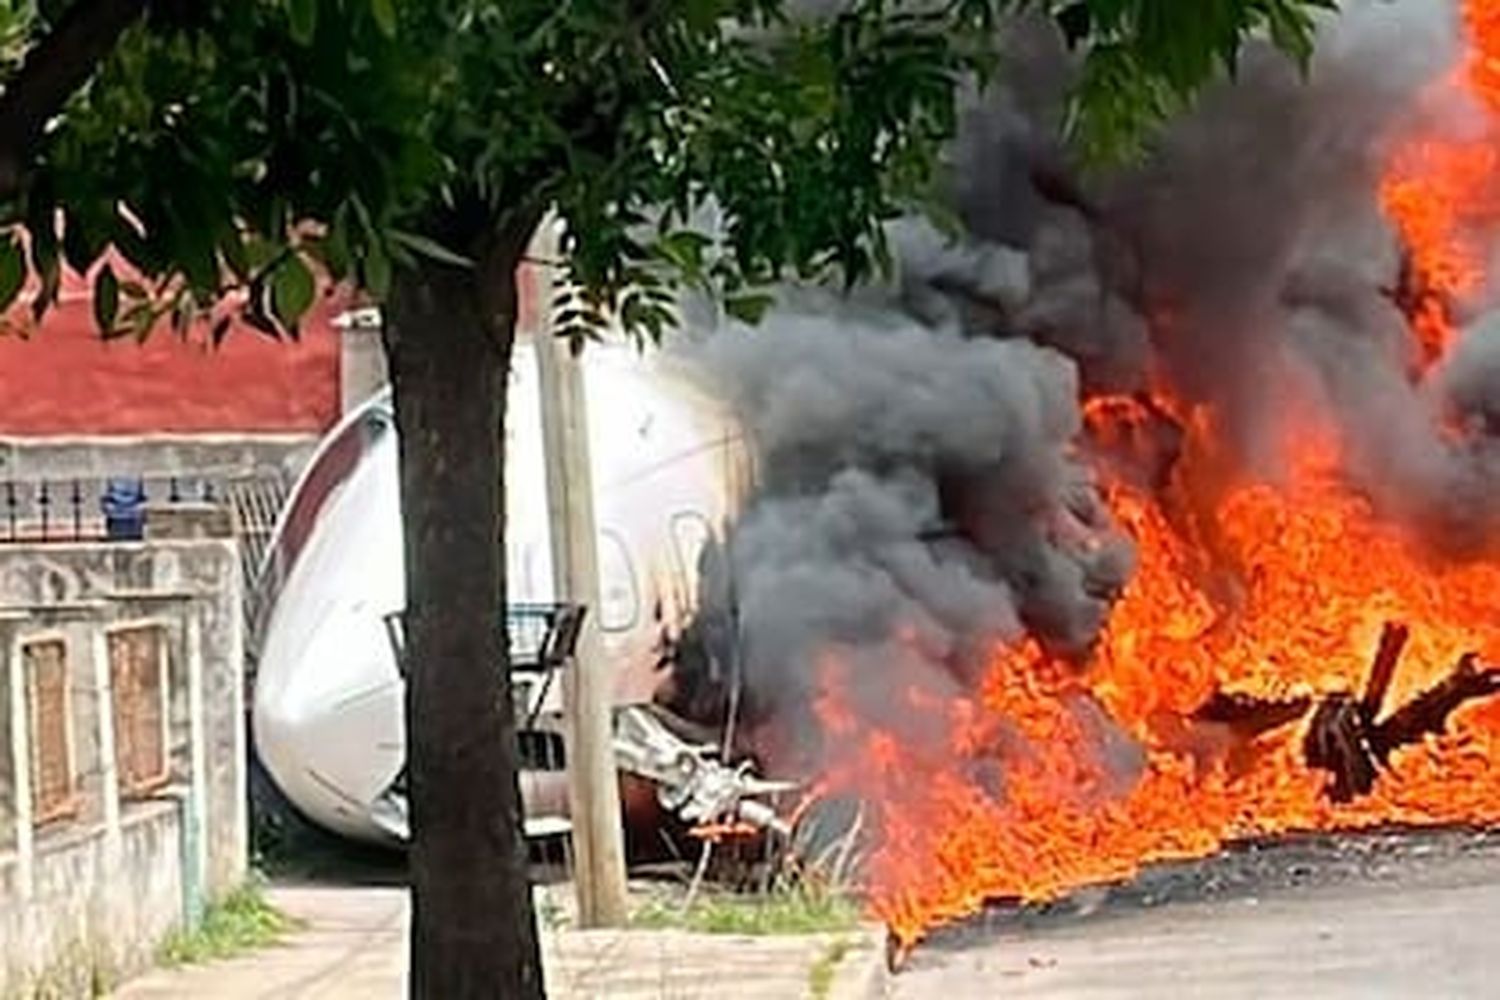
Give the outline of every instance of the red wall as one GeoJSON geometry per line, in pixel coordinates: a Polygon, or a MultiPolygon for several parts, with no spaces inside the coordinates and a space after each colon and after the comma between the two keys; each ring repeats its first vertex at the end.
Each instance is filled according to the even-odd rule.
{"type": "MultiPolygon", "coordinates": [[[[304,322],[300,342],[277,342],[238,322],[218,348],[210,346],[207,327],[195,330],[185,342],[164,326],[141,345],[129,338],[107,342],[99,339],[93,319],[88,281],[68,273],[59,304],[29,336],[0,334],[0,436],[96,436],[170,433],[317,433],[333,425],[340,413],[340,335],[331,320],[349,306],[345,295],[321,296],[304,322]]],[[[520,328],[532,329],[538,321],[544,287],[537,269],[525,265],[518,276],[520,328]]]]}
{"type": "Polygon", "coordinates": [[[277,342],[237,323],[217,350],[209,344],[208,329],[196,330],[184,341],[163,325],[142,345],[129,338],[106,342],[98,337],[85,284],[74,278],[58,306],[30,336],[0,335],[0,436],[127,435],[154,433],[315,433],[328,427],[339,416],[340,335],[330,323],[343,307],[342,297],[321,297],[303,326],[301,342],[277,342]]]}

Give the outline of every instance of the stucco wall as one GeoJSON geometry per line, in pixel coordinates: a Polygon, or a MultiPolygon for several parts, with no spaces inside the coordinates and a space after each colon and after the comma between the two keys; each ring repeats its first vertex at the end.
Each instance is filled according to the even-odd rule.
{"type": "Polygon", "coordinates": [[[0,860],[0,961],[0,998],[39,996],[84,997],[151,966],[157,945],[182,919],[180,807],[174,803],[153,803],[132,808],[121,820],[118,860],[111,858],[112,847],[102,825],[64,832],[37,846],[32,894],[23,897],[17,890],[17,859],[0,860]]]}
{"type": "Polygon", "coordinates": [[[227,894],[246,877],[248,837],[242,675],[243,651],[238,552],[232,539],[191,539],[128,544],[0,545],[0,608],[7,612],[0,662],[10,672],[13,640],[59,635],[68,641],[70,681],[80,693],[75,710],[75,768],[86,802],[77,819],[32,830],[24,800],[17,821],[33,832],[0,858],[0,941],[4,942],[4,964],[0,966],[0,999],[44,985],[64,995],[87,995],[90,975],[112,979],[142,968],[167,930],[187,919],[195,902],[227,894]],[[155,623],[165,630],[169,676],[171,785],[146,802],[119,802],[110,779],[100,778],[108,756],[100,710],[107,696],[97,686],[103,637],[112,626],[155,623]]]}
{"type": "MultiPolygon", "coordinates": [[[[238,884],[246,872],[248,819],[245,786],[245,742],[243,672],[242,578],[234,541],[206,539],[122,544],[51,544],[35,546],[0,546],[0,606],[37,607],[94,600],[111,600],[110,616],[122,621],[158,615],[174,621],[185,612],[197,615],[202,636],[208,811],[212,819],[209,828],[210,892],[224,892],[238,884]],[[190,599],[191,610],[158,604],[153,595],[190,599]]],[[[173,678],[180,679],[184,651],[178,648],[173,663],[173,678]]],[[[185,685],[176,686],[173,697],[185,697],[185,685]]],[[[174,647],[182,646],[179,632],[174,647]]]]}
{"type": "Polygon", "coordinates": [[[172,475],[185,477],[202,476],[218,479],[276,473],[291,482],[316,447],[319,433],[290,433],[269,435],[202,435],[160,434],[126,437],[92,437],[0,438],[0,479],[64,482],[70,480],[98,481],[114,477],[138,477],[158,481],[172,475]]]}

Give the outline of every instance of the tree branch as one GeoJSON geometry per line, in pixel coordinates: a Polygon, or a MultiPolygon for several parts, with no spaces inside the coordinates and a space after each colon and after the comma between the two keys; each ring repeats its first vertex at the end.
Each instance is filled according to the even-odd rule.
{"type": "Polygon", "coordinates": [[[0,198],[11,198],[19,189],[30,166],[33,149],[48,121],[60,112],[70,97],[87,82],[99,64],[107,57],[124,31],[139,19],[147,7],[147,0],[76,0],[56,24],[27,55],[21,67],[0,96],[0,198]]]}

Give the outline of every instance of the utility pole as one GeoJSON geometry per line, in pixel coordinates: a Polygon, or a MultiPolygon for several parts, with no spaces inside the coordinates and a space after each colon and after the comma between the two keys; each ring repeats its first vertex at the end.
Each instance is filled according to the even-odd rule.
{"type": "MultiPolygon", "coordinates": [[[[535,339],[545,459],[554,585],[558,600],[583,604],[588,608],[572,667],[564,671],[563,694],[567,726],[567,765],[579,926],[586,928],[623,926],[628,916],[621,810],[612,728],[613,676],[603,652],[599,629],[600,592],[587,408],[581,366],[565,342],[554,335],[550,303],[555,267],[548,264],[537,267],[538,321],[535,339]]],[[[533,245],[533,256],[549,263],[557,257],[557,223],[550,219],[543,224],[533,245]]]]}

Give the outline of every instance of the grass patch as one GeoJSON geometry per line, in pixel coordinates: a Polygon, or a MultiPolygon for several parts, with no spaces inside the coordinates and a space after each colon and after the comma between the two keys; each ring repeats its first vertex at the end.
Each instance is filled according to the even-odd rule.
{"type": "Polygon", "coordinates": [[[841,938],[830,943],[824,952],[809,970],[809,988],[813,1000],[826,1000],[831,990],[838,966],[855,946],[851,941],[841,938]]]}
{"type": "Polygon", "coordinates": [[[798,886],[762,894],[746,895],[718,893],[703,895],[686,910],[670,901],[656,901],[645,904],[633,914],[632,925],[644,929],[680,929],[694,932],[764,936],[843,932],[855,929],[859,925],[860,911],[855,901],[841,894],[798,886]]]}
{"type": "Polygon", "coordinates": [[[537,893],[535,900],[535,911],[544,928],[550,931],[558,931],[567,929],[571,923],[570,916],[566,906],[552,893],[544,891],[537,893]]]}
{"type": "Polygon", "coordinates": [[[278,911],[265,900],[258,885],[252,883],[242,887],[205,910],[201,923],[196,929],[174,931],[158,949],[158,962],[169,967],[200,963],[230,957],[279,942],[285,934],[297,927],[297,922],[278,911]]]}

